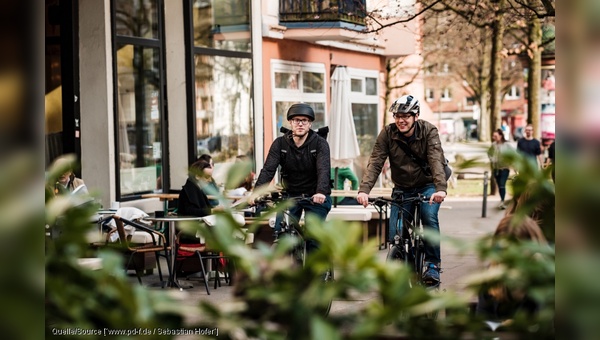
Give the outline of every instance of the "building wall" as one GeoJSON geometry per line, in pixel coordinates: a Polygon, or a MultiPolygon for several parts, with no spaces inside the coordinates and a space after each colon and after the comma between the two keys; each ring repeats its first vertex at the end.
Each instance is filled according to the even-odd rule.
{"type": "MultiPolygon", "coordinates": [[[[380,72],[385,72],[385,57],[380,55],[363,53],[314,44],[308,42],[285,39],[275,39],[265,38],[263,41],[263,75],[264,124],[265,158],[273,141],[273,113],[271,104],[273,100],[271,90],[273,86],[271,79],[271,60],[281,60],[297,62],[317,63],[321,63],[325,65],[327,81],[326,80],[327,112],[329,107],[331,93],[329,88],[330,84],[331,68],[332,65],[342,65],[362,69],[377,70],[380,72]]],[[[379,89],[380,96],[385,90],[380,76],[379,89]]],[[[384,105],[383,101],[380,105],[384,105]]]]}
{"type": "Polygon", "coordinates": [[[110,23],[110,5],[108,0],[104,1],[80,1],[79,6],[80,66],[80,94],[79,98],[81,107],[81,167],[82,177],[90,191],[100,194],[101,203],[107,208],[116,198],[115,149],[114,112],[111,34],[110,23]]]}

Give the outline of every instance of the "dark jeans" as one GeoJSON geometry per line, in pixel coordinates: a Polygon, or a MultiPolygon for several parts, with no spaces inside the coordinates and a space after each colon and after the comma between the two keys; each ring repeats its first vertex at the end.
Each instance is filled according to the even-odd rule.
{"type": "MultiPolygon", "coordinates": [[[[290,215],[298,221],[300,220],[303,210],[306,215],[310,214],[318,216],[321,220],[325,220],[332,206],[332,200],[330,196],[326,196],[326,201],[322,204],[314,204],[311,202],[305,201],[301,201],[297,202],[294,206],[289,209],[290,215]]],[[[318,243],[314,240],[310,239],[306,239],[307,254],[314,250],[318,248],[318,243]]],[[[275,231],[278,232],[280,227],[280,222],[282,217],[277,216],[276,221],[275,231]]]]}
{"type": "Polygon", "coordinates": [[[506,191],[506,184],[509,174],[509,169],[495,169],[494,172],[494,177],[496,182],[498,186],[499,194],[502,202],[504,202],[506,191]]]}
{"type": "MultiPolygon", "coordinates": [[[[440,204],[436,203],[429,204],[428,202],[421,203],[421,220],[425,231],[439,235],[440,231],[438,215],[440,204]]],[[[425,254],[425,261],[436,264],[437,265],[441,263],[440,245],[439,238],[436,240],[428,240],[424,238],[425,254]]],[[[410,198],[421,194],[429,197],[436,192],[433,183],[420,188],[415,188],[411,189],[401,188],[404,193],[404,198],[410,198]]],[[[388,236],[390,242],[393,242],[393,238],[396,233],[396,225],[398,221],[398,215],[399,207],[392,205],[390,214],[388,236]]],[[[413,211],[415,203],[410,202],[402,205],[404,212],[403,219],[409,222],[412,218],[411,214],[413,211]]],[[[402,226],[399,226],[400,234],[402,226]]]]}

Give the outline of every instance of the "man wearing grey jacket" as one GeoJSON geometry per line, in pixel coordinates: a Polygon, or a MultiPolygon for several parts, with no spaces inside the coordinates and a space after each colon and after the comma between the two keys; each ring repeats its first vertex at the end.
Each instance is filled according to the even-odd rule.
{"type": "MultiPolygon", "coordinates": [[[[428,203],[422,204],[421,215],[424,229],[432,233],[439,233],[439,226],[438,213],[440,205],[446,196],[447,184],[444,169],[445,159],[437,128],[429,122],[419,119],[420,108],[419,101],[411,95],[407,95],[396,100],[388,110],[393,114],[395,122],[384,127],[378,136],[371,154],[367,168],[361,182],[357,199],[359,203],[366,207],[368,203],[368,194],[374,186],[386,160],[389,158],[392,178],[395,189],[402,191],[405,199],[421,194],[430,198],[428,203]],[[413,157],[405,152],[403,148],[408,148],[417,157],[427,162],[428,170],[420,164],[413,157]]],[[[439,283],[441,260],[439,237],[428,240],[424,240],[426,269],[422,279],[429,282],[439,283]]],[[[392,241],[395,234],[399,207],[392,206],[391,211],[388,238],[392,241]]],[[[402,206],[411,212],[411,202],[402,206]]]]}

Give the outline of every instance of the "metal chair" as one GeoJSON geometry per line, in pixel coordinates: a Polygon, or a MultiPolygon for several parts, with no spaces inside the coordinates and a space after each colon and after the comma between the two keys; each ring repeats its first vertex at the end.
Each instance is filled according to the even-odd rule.
{"type": "Polygon", "coordinates": [[[163,282],[162,272],[159,257],[162,256],[166,257],[169,275],[171,275],[171,263],[170,259],[171,253],[171,248],[166,241],[165,236],[161,233],[139,223],[122,218],[116,214],[112,216],[116,224],[116,228],[107,234],[107,244],[114,232],[118,233],[119,237],[119,249],[129,256],[126,266],[126,271],[130,266],[132,262],[139,282],[142,285],[142,281],[140,273],[142,270],[135,261],[135,254],[154,253],[156,258],[160,281],[163,282]],[[131,242],[131,235],[127,235],[125,229],[125,225],[132,226],[137,231],[144,232],[150,235],[152,241],[148,243],[137,244],[131,242]]]}

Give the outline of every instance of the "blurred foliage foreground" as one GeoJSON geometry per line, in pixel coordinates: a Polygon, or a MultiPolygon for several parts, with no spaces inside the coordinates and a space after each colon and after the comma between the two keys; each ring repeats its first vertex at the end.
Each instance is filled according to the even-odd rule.
{"type": "MultiPolygon", "coordinates": [[[[235,300],[217,305],[204,301],[196,308],[183,307],[164,289],[149,289],[126,279],[122,257],[110,249],[91,252],[83,234],[90,228],[90,219],[98,207],[92,201],[85,203],[63,196],[56,197],[47,190],[45,210],[46,223],[51,229],[60,226],[61,236],[46,238],[45,273],[46,336],[67,334],[72,338],[107,335],[107,330],[129,330],[121,336],[173,337],[173,334],[147,334],[147,330],[218,328],[220,339],[293,339],[462,338],[493,338],[499,335],[490,331],[481,316],[475,315],[469,307],[469,298],[452,292],[427,290],[420,287],[409,287],[410,271],[400,264],[386,263],[378,259],[376,243],[361,246],[359,225],[333,221],[325,223],[308,218],[306,232],[320,243],[320,249],[308,257],[306,268],[294,268],[285,253],[293,244],[282,240],[275,249],[263,245],[251,250],[242,240],[231,236],[237,228],[228,208],[218,214],[218,227],[209,229],[196,225],[186,225],[190,232],[200,231],[210,244],[226,253],[236,265],[235,300]],[[323,310],[330,300],[349,300],[356,294],[378,294],[377,298],[355,310],[324,316],[323,310]],[[101,270],[91,270],[78,266],[77,258],[98,256],[104,261],[101,270]],[[335,269],[335,281],[324,285],[319,277],[331,263],[335,269]],[[427,317],[433,312],[440,312],[437,318],[427,317]],[[194,315],[193,325],[186,316],[194,315]]],[[[501,283],[510,290],[523,291],[541,307],[534,315],[517,313],[512,323],[501,330],[525,338],[554,338],[554,248],[528,243],[494,243],[487,237],[474,244],[466,245],[457,240],[443,240],[455,244],[465,252],[478,254],[482,261],[492,261],[498,265],[477,273],[467,281],[472,296],[501,283]]],[[[525,187],[540,186],[540,194],[549,188],[548,181],[539,181],[544,175],[531,170],[531,181],[523,179],[525,187]]],[[[234,183],[245,176],[247,167],[232,169],[228,181],[234,183]]],[[[51,187],[63,169],[52,169],[46,177],[47,187],[51,187]]]]}

